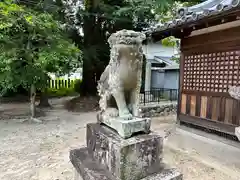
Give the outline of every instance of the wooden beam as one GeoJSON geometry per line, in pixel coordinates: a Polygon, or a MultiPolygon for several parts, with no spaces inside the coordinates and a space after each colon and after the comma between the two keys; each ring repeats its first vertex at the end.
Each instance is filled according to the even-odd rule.
{"type": "Polygon", "coordinates": [[[236,21],[226,23],[214,26],[213,26],[206,28],[193,31],[192,32],[189,37],[195,36],[208,33],[219,31],[232,28],[240,26],[240,20],[236,20],[236,21]]]}
{"type": "Polygon", "coordinates": [[[180,114],[178,117],[179,121],[191,124],[205,128],[213,130],[227,134],[235,136],[234,131],[235,133],[235,126],[229,124],[225,124],[217,121],[213,121],[209,119],[200,118],[196,117],[194,117],[187,115],[180,114]]]}

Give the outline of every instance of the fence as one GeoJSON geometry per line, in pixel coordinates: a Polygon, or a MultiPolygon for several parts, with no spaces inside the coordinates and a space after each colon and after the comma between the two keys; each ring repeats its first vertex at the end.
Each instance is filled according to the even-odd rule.
{"type": "MultiPolygon", "coordinates": [[[[140,93],[140,103],[146,104],[147,103],[159,103],[163,101],[176,101],[178,98],[178,90],[176,89],[168,89],[162,88],[160,89],[153,89],[149,91],[144,91],[140,93]]],[[[52,89],[70,88],[73,87],[74,84],[77,79],[66,79],[68,80],[62,79],[58,79],[54,80],[49,80],[48,83],[48,87],[52,89]]]]}
{"type": "Polygon", "coordinates": [[[163,88],[159,89],[153,89],[149,91],[147,91],[141,92],[140,97],[140,103],[143,103],[145,105],[147,103],[159,103],[163,101],[176,101],[178,98],[178,89],[166,89],[163,88]]]}
{"type": "Polygon", "coordinates": [[[49,80],[48,83],[48,87],[54,89],[68,88],[73,87],[74,83],[76,80],[77,79],[66,79],[68,80],[64,79],[57,79],[55,80],[49,80]]]}

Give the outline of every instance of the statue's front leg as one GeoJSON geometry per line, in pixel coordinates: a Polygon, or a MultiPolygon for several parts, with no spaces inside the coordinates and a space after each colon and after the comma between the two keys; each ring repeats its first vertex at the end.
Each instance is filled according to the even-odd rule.
{"type": "Polygon", "coordinates": [[[126,120],[132,119],[132,114],[130,113],[128,108],[127,107],[125,98],[124,93],[121,89],[116,90],[116,88],[113,93],[113,95],[117,104],[119,112],[119,117],[120,117],[124,119],[128,119],[126,120]]]}
{"type": "Polygon", "coordinates": [[[138,103],[139,99],[139,93],[138,89],[135,89],[131,91],[130,103],[132,111],[132,113],[134,117],[138,117],[139,115],[138,103]]]}

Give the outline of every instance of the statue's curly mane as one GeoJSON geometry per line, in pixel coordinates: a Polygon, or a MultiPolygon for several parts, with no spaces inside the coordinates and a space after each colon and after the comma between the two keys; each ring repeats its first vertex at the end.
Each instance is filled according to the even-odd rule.
{"type": "Polygon", "coordinates": [[[110,53],[110,58],[109,65],[118,64],[119,64],[118,58],[119,56],[119,49],[117,47],[113,46],[110,53]]]}

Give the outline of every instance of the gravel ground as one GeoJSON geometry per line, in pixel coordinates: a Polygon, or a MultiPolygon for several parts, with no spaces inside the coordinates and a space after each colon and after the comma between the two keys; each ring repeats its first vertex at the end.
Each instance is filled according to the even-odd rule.
{"type": "MultiPolygon", "coordinates": [[[[63,100],[54,100],[52,103],[54,104],[54,108],[50,110],[46,110],[46,117],[41,119],[45,121],[41,124],[31,123],[22,119],[0,120],[0,142],[1,146],[0,151],[0,180],[73,180],[73,168],[69,160],[69,150],[72,149],[81,147],[85,145],[85,127],[87,123],[94,122],[96,121],[96,112],[86,113],[74,113],[64,110],[61,105],[63,100]]],[[[225,174],[215,169],[200,163],[184,153],[165,147],[164,154],[164,158],[166,162],[179,168],[184,173],[184,180],[233,180],[225,174]]],[[[18,109],[22,111],[27,110],[27,104],[10,104],[1,106],[2,112],[7,108],[9,113],[13,110],[15,114],[18,109]]],[[[153,123],[153,128],[157,130],[158,129],[165,128],[156,118],[153,123]]]]}

